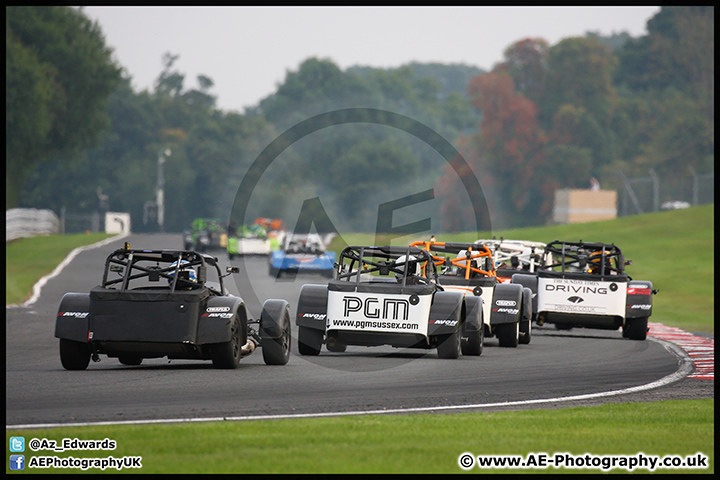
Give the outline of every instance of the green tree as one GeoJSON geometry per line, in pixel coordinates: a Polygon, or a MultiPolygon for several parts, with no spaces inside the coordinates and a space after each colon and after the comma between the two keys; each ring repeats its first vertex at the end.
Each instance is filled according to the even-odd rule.
{"type": "Polygon", "coordinates": [[[616,161],[605,167],[603,184],[611,184],[617,177],[617,171],[622,171],[629,176],[646,175],[650,167],[667,179],[675,178],[683,182],[689,165],[699,172],[712,171],[714,162],[714,6],[692,6],[688,7],[662,7],[658,13],[647,22],[648,35],[629,40],[618,52],[619,66],[614,80],[622,96],[614,120],[614,131],[618,137],[621,152],[616,161]]]}
{"type": "Polygon", "coordinates": [[[97,142],[101,133],[108,127],[107,100],[119,83],[121,70],[111,59],[112,50],[105,46],[103,35],[98,25],[92,22],[79,9],[68,7],[30,7],[8,6],[6,13],[6,207],[17,205],[19,189],[37,164],[47,161],[58,161],[79,156],[84,150],[97,142]]]}
{"type": "Polygon", "coordinates": [[[368,88],[368,84],[358,74],[345,74],[332,60],[313,58],[304,60],[297,71],[288,72],[284,81],[278,88],[276,93],[261,101],[255,113],[263,115],[281,131],[314,115],[336,109],[363,106],[377,106],[377,102],[370,101],[373,94],[368,88]]]}
{"type": "Polygon", "coordinates": [[[562,105],[568,104],[584,108],[603,125],[611,117],[617,95],[613,82],[617,59],[610,49],[594,38],[568,37],[549,49],[547,64],[547,71],[544,98],[539,102],[544,120],[549,120],[562,105]]]}
{"type": "Polygon", "coordinates": [[[493,70],[497,72],[505,71],[512,77],[516,90],[524,95],[529,99],[536,102],[542,97],[545,87],[545,78],[547,71],[549,44],[543,39],[539,38],[533,39],[527,38],[510,45],[504,52],[504,61],[493,70]]]}
{"type": "Polygon", "coordinates": [[[423,171],[417,168],[418,161],[411,151],[391,140],[377,141],[367,138],[359,141],[348,148],[346,152],[335,160],[330,167],[328,176],[342,188],[333,188],[331,194],[332,202],[328,203],[337,214],[337,218],[345,225],[361,225],[370,231],[375,225],[378,198],[396,199],[410,193],[414,179],[423,171]]]}
{"type": "Polygon", "coordinates": [[[626,85],[635,90],[661,89],[672,86],[680,90],[690,92],[697,91],[698,87],[706,94],[711,90],[714,74],[714,6],[691,6],[689,7],[664,7],[647,22],[648,35],[628,41],[619,52],[619,68],[617,74],[617,83],[626,85]]]}

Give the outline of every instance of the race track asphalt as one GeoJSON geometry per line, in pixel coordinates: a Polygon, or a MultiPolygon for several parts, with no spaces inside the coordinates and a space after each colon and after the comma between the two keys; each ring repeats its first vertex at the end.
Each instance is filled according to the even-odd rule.
{"type": "MultiPolygon", "coordinates": [[[[86,292],[100,282],[104,260],[110,252],[127,240],[133,248],[183,248],[180,234],[136,235],[81,253],[57,276],[46,283],[38,300],[30,306],[6,309],[6,426],[51,425],[84,422],[114,422],[177,419],[238,418],[368,412],[436,411],[441,412],[527,408],[551,408],[622,401],[651,401],[669,398],[714,398],[714,381],[682,378],[666,385],[618,395],[592,396],[650,384],[674,374],[688,360],[661,342],[624,340],[619,331],[576,329],[562,332],[547,328],[535,329],[531,344],[501,349],[494,338],[488,339],[481,357],[461,357],[456,360],[439,360],[435,350],[401,350],[388,347],[349,347],[346,353],[323,352],[317,357],[300,356],[297,350],[297,328],[293,325],[292,356],[286,366],[265,366],[260,351],[242,360],[237,370],[215,370],[210,362],[150,359],[133,368],[103,356],[84,371],[66,371],[61,367],[54,327],[59,302],[65,292],[86,292]],[[568,401],[567,397],[587,396],[568,401]]],[[[300,288],[305,283],[325,283],[324,278],[299,274],[295,279],[270,278],[265,257],[248,257],[231,262],[243,266],[248,275],[236,275],[230,283],[231,292],[245,298],[251,315],[257,319],[264,299],[283,298],[289,301],[293,318],[300,288]]],[[[224,265],[230,265],[225,254],[216,253],[224,265]]]]}

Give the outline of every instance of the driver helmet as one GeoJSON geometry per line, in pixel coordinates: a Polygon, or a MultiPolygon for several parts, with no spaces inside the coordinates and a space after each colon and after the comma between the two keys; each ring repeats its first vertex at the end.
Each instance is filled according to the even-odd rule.
{"type": "MultiPolygon", "coordinates": [[[[407,272],[408,276],[419,275],[421,274],[421,268],[418,261],[416,257],[412,256],[402,255],[396,259],[395,264],[399,265],[399,269],[403,272],[407,272]]],[[[397,273],[395,275],[398,282],[402,282],[403,274],[395,272],[397,273]]]]}
{"type": "MultiPolygon", "coordinates": [[[[590,273],[600,274],[601,270],[601,267],[603,251],[599,250],[591,253],[588,261],[590,268],[590,273]]],[[[605,261],[606,273],[610,273],[610,269],[612,266],[611,259],[606,257],[605,261]]]]}
{"type": "MultiPolygon", "coordinates": [[[[180,268],[178,271],[178,280],[185,280],[189,282],[197,283],[197,279],[194,267],[188,266],[182,266],[190,263],[186,260],[181,260],[180,264],[180,268]]],[[[187,288],[192,286],[184,282],[181,284],[176,285],[181,288],[187,288]]],[[[171,264],[170,267],[174,268],[178,265],[177,261],[171,264]]],[[[175,272],[174,270],[170,272],[170,276],[174,277],[175,272]]],[[[172,285],[173,280],[172,278],[168,280],[169,284],[172,285]]]]}

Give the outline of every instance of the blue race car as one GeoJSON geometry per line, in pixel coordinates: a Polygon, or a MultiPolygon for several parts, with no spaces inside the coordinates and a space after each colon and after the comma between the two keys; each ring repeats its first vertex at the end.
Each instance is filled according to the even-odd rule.
{"type": "Polygon", "coordinates": [[[287,235],[282,249],[271,253],[269,260],[269,275],[278,278],[284,273],[319,273],[326,277],[332,278],[336,256],[335,252],[326,252],[322,241],[318,235],[311,234],[302,236],[293,236],[287,235]]]}

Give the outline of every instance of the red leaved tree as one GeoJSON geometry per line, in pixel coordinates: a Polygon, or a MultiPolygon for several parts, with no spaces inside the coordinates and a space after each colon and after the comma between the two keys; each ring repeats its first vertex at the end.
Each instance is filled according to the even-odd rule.
{"type": "Polygon", "coordinates": [[[505,73],[492,72],[472,79],[469,88],[469,93],[474,104],[482,113],[478,149],[484,153],[486,160],[486,167],[490,170],[496,181],[498,194],[503,196],[506,202],[510,202],[514,210],[524,216],[532,213],[529,209],[535,185],[541,173],[537,167],[542,162],[543,148],[546,143],[545,135],[540,128],[537,119],[537,109],[534,103],[515,91],[514,84],[511,77],[505,73]]]}

